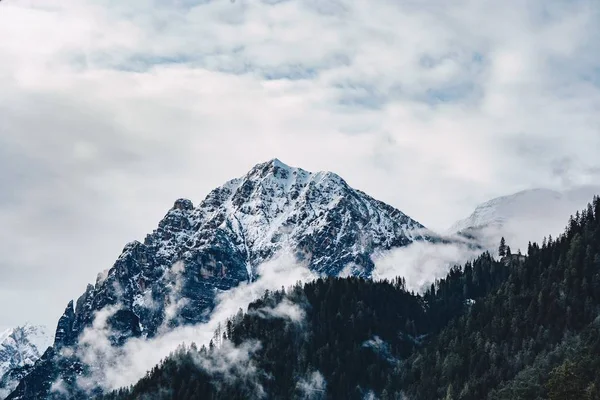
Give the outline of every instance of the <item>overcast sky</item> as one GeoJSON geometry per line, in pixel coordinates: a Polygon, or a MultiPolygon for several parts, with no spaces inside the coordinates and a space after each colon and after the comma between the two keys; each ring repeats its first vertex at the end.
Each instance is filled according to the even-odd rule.
{"type": "Polygon", "coordinates": [[[561,190],[600,181],[600,3],[596,0],[469,1],[417,0],[4,0],[0,6],[0,328],[29,321],[54,325],[69,299],[77,297],[100,270],[109,269],[126,242],[145,237],[178,197],[188,197],[197,204],[211,189],[249,170],[254,164],[275,157],[295,167],[338,172],[351,185],[393,205],[432,229],[443,230],[472,211],[476,204],[494,197],[537,186],[561,190]]]}

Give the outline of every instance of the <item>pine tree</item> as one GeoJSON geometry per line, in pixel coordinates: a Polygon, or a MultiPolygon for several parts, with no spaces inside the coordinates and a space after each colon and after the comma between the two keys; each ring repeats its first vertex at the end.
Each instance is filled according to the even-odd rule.
{"type": "Polygon", "coordinates": [[[502,237],[500,242],[499,249],[499,256],[501,257],[505,257],[506,255],[506,244],[505,239],[506,238],[502,237]]]}

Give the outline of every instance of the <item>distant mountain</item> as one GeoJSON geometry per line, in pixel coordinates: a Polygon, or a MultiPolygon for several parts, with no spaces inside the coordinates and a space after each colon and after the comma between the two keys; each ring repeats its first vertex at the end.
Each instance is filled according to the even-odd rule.
{"type": "Polygon", "coordinates": [[[47,334],[46,328],[42,326],[27,325],[14,328],[8,329],[0,334],[0,398],[4,398],[15,388],[19,381],[29,370],[40,357],[43,352],[51,345],[52,340],[51,336],[47,334]]]}
{"type": "Polygon", "coordinates": [[[315,272],[328,276],[349,275],[370,277],[374,267],[371,256],[378,252],[407,245],[415,241],[428,240],[423,226],[398,210],[350,187],[342,178],[331,172],[312,173],[299,168],[293,168],[276,159],[257,165],[242,177],[230,181],[212,191],[196,208],[190,200],[178,199],[160,223],[157,229],[141,242],[128,243],[114,265],[106,274],[99,275],[95,285],[89,285],[83,295],[75,302],[70,302],[57,325],[54,345],[17,388],[9,399],[46,399],[54,384],[59,381],[67,399],[76,396],[77,376],[85,376],[88,370],[99,366],[88,365],[76,355],[79,339],[85,329],[93,326],[95,315],[102,310],[106,311],[105,327],[110,333],[110,345],[119,347],[132,337],[150,338],[175,326],[198,323],[206,320],[215,304],[215,294],[254,279],[260,264],[271,259],[280,251],[289,252],[315,272]]]}
{"type": "Polygon", "coordinates": [[[563,192],[546,189],[535,189],[522,191],[514,194],[496,198],[479,205],[470,216],[457,222],[449,229],[449,233],[461,233],[476,237],[486,248],[495,249],[503,235],[514,251],[520,248],[525,250],[529,241],[542,241],[543,237],[551,234],[556,236],[562,232],[565,223],[574,210],[583,209],[594,196],[600,194],[600,186],[585,186],[563,192]]]}

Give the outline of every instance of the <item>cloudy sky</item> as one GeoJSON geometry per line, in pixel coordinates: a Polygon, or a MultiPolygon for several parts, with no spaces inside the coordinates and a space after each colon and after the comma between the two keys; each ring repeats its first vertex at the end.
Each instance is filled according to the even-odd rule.
{"type": "Polygon", "coordinates": [[[245,172],[256,163],[275,157],[293,166],[338,172],[353,186],[399,208],[428,227],[441,231],[471,212],[475,205],[492,197],[534,187],[567,189],[600,181],[600,3],[596,0],[533,0],[529,1],[443,0],[3,0],[0,11],[0,328],[28,321],[53,325],[69,299],[78,296],[99,271],[110,267],[127,241],[144,238],[179,196],[199,202],[209,190],[245,172]]]}

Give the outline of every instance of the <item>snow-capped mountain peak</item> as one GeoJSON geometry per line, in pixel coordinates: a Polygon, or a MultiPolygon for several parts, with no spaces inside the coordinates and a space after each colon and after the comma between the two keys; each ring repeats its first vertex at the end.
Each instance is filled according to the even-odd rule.
{"type": "MultiPolygon", "coordinates": [[[[407,245],[418,240],[428,240],[423,226],[400,211],[351,187],[339,176],[330,172],[312,172],[289,166],[276,159],[257,165],[241,177],[229,181],[212,191],[195,207],[191,200],[178,199],[159,223],[157,228],[142,241],[129,242],[111,269],[98,277],[96,285],[90,285],[77,301],[69,303],[57,325],[53,353],[33,367],[46,373],[56,373],[68,382],[73,380],[73,371],[60,355],[65,347],[76,347],[83,331],[93,325],[95,316],[100,310],[113,310],[106,322],[111,346],[121,346],[130,338],[150,338],[175,326],[205,322],[215,304],[215,295],[256,278],[260,265],[285,251],[316,273],[331,276],[348,275],[371,276],[374,266],[372,256],[382,251],[407,245]]],[[[47,394],[45,386],[28,375],[10,396],[21,399],[44,398],[47,394]],[[35,396],[26,397],[26,388],[37,384],[35,396]]]]}
{"type": "Polygon", "coordinates": [[[183,199],[178,200],[162,222],[156,234],[161,235],[163,252],[170,253],[178,247],[210,245],[211,239],[204,234],[217,228],[226,235],[245,260],[250,279],[257,265],[269,258],[277,251],[283,249],[294,249],[301,258],[308,258],[318,271],[326,269],[325,263],[332,257],[314,253],[313,244],[307,242],[308,238],[319,237],[332,249],[345,239],[354,242],[354,253],[369,252],[368,246],[387,248],[402,245],[421,237],[419,231],[424,227],[397,210],[353,189],[339,176],[331,172],[309,172],[300,168],[291,167],[276,159],[257,165],[241,178],[234,179],[209,193],[205,200],[194,209],[191,201],[183,199]]]}

